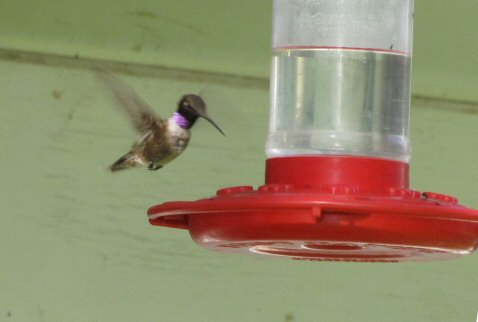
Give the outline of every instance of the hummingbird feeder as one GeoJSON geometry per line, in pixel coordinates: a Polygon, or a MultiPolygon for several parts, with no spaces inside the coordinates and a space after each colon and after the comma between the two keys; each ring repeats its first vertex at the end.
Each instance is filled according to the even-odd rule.
{"type": "Polygon", "coordinates": [[[274,256],[302,260],[374,262],[424,261],[454,258],[474,252],[478,244],[478,211],[459,205],[456,198],[438,193],[416,191],[409,188],[409,160],[410,156],[409,121],[413,12],[413,0],[274,0],[270,122],[266,148],[267,155],[265,184],[256,189],[250,186],[231,187],[218,190],[215,196],[195,201],[183,202],[168,202],[151,207],[148,212],[150,224],[158,226],[187,229],[195,242],[208,249],[225,252],[274,256]]]}

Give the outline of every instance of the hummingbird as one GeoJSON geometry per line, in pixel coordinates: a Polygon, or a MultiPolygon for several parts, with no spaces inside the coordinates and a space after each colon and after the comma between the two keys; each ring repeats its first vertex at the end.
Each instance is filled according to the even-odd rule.
{"type": "Polygon", "coordinates": [[[187,148],[191,135],[191,129],[199,117],[204,118],[222,134],[225,135],[223,131],[207,114],[206,102],[198,95],[192,94],[183,95],[178,102],[176,111],[167,119],[163,119],[156,114],[147,102],[140,97],[130,86],[109,72],[99,69],[96,73],[112,92],[117,102],[129,117],[135,129],[141,136],[128,152],[122,156],[108,168],[113,172],[133,167],[146,166],[148,170],[158,170],[176,158],[187,148]]]}

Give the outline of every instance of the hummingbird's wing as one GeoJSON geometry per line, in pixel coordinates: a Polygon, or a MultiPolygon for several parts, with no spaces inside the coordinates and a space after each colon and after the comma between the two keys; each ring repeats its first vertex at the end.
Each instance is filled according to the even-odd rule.
{"type": "Polygon", "coordinates": [[[155,114],[152,108],[137,94],[133,88],[110,72],[103,69],[97,69],[95,70],[97,75],[113,94],[116,100],[123,109],[128,115],[137,131],[144,134],[154,126],[161,123],[161,118],[155,114]]]}

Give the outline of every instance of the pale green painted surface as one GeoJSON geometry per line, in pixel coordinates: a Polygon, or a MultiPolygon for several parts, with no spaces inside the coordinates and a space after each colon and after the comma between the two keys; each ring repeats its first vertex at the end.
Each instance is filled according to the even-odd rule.
{"type": "Polygon", "coordinates": [[[137,1],[119,0],[89,0],[79,1],[69,0],[35,1],[21,0],[7,1],[0,2],[0,42],[2,47],[61,54],[73,56],[77,54],[81,57],[92,57],[120,61],[139,62],[164,66],[259,76],[264,77],[268,76],[269,60],[271,19],[271,3],[267,1],[195,1],[187,0],[161,1],[141,0],[137,1]]]}
{"type": "MultiPolygon", "coordinates": [[[[151,205],[170,200],[190,200],[213,194],[218,187],[246,184],[257,186],[263,182],[264,147],[268,110],[268,89],[234,85],[221,85],[206,78],[189,82],[169,77],[152,78],[121,75],[152,103],[163,116],[169,114],[180,94],[203,89],[211,99],[211,114],[227,133],[226,139],[204,121],[195,127],[190,147],[178,160],[156,173],[140,170],[111,175],[105,168],[126,150],[136,138],[126,121],[111,104],[90,72],[86,70],[28,64],[11,61],[0,61],[0,179],[1,216],[0,235],[0,321],[147,321],[238,321],[475,321],[478,308],[476,299],[478,255],[447,262],[390,265],[384,264],[309,263],[226,255],[206,251],[193,244],[185,231],[154,228],[147,223],[145,211],[151,205]]],[[[473,106],[415,100],[412,112],[412,138],[413,142],[412,183],[416,189],[437,191],[458,196],[464,204],[478,208],[477,161],[478,114],[473,106]]],[[[135,62],[163,63],[164,58],[148,61],[146,52],[128,54],[120,49],[113,55],[102,46],[96,27],[69,41],[48,17],[48,12],[68,17],[68,11],[57,1],[31,3],[37,10],[24,8],[20,16],[0,10],[2,31],[9,33],[10,45],[24,43],[23,49],[50,49],[57,53],[72,54],[79,48],[92,56],[135,62]],[[27,20],[37,26],[43,26],[56,46],[46,46],[39,37],[29,43],[27,20]],[[50,4],[58,11],[48,11],[50,4]]],[[[238,46],[244,56],[238,57],[228,42],[219,57],[209,54],[185,60],[176,34],[165,33],[172,45],[170,60],[166,65],[252,75],[264,76],[268,68],[268,58],[261,58],[257,51],[238,46]],[[241,62],[248,55],[255,55],[252,64],[241,62]]],[[[455,75],[462,73],[461,68],[440,64],[446,76],[439,83],[452,98],[473,99],[474,91],[458,92],[455,75]]],[[[101,2],[99,16],[144,8],[101,2]]],[[[418,58],[414,61],[415,79],[435,78],[433,68],[421,67],[418,58]]],[[[258,32],[250,34],[256,46],[264,46],[263,55],[268,55],[269,39],[258,32]]],[[[91,6],[74,4],[81,7],[69,14],[87,22],[91,6]]],[[[266,9],[246,15],[235,12],[242,19],[266,19],[266,9]]],[[[112,48],[131,48],[133,40],[114,38],[112,48]]],[[[474,86],[469,66],[462,77],[469,90],[474,86]]],[[[178,13],[186,6],[171,2],[163,7],[178,13]]],[[[219,43],[229,41],[218,29],[211,37],[219,43]]],[[[230,29],[246,38],[244,30],[233,24],[230,29]]],[[[240,6],[255,7],[254,2],[242,1],[240,6]]],[[[461,55],[472,56],[473,52],[462,50],[461,55]]],[[[463,13],[463,21],[470,14],[470,9],[463,13]]],[[[467,37],[476,37],[470,29],[467,37]]],[[[244,28],[254,28],[250,21],[244,28]]],[[[441,46],[433,41],[429,46],[441,46]]]]}
{"type": "MultiPolygon", "coordinates": [[[[2,0],[0,4],[0,47],[4,47],[74,56],[99,58],[109,60],[124,61],[215,72],[262,77],[268,77],[269,69],[271,20],[271,0],[256,1],[252,0],[239,1],[225,0],[204,1],[182,0],[99,0],[48,0],[37,1],[21,0],[2,0]]],[[[436,0],[432,1],[416,0],[415,9],[414,61],[414,92],[420,95],[478,102],[476,87],[478,80],[478,38],[477,27],[478,3],[473,0],[436,0]]]]}

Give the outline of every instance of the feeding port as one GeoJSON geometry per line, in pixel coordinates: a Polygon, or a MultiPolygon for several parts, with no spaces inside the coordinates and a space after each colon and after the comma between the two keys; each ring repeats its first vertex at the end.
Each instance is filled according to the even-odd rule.
{"type": "Polygon", "coordinates": [[[273,18],[273,43],[271,77],[271,99],[269,133],[266,144],[266,184],[256,189],[250,186],[231,187],[218,190],[216,196],[189,202],[169,202],[151,207],[148,212],[151,225],[187,229],[196,243],[211,250],[289,258],[300,260],[377,262],[423,261],[454,258],[474,252],[478,244],[478,211],[461,206],[454,197],[436,193],[415,191],[409,188],[409,167],[410,153],[409,126],[413,15],[413,0],[274,0],[273,18]]]}

